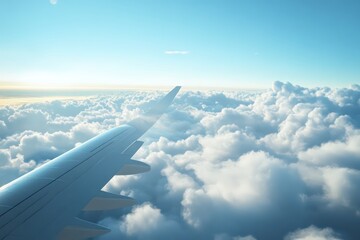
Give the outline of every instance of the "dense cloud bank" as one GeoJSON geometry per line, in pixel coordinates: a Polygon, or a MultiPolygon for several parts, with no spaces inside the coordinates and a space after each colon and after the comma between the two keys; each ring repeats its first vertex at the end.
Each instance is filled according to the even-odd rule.
{"type": "MultiPolygon", "coordinates": [[[[99,219],[100,223],[114,230],[100,239],[112,239],[121,237],[129,239],[239,239],[360,239],[360,85],[342,89],[320,88],[309,89],[287,83],[275,82],[270,90],[259,92],[181,92],[169,111],[143,138],[145,144],[135,156],[152,165],[152,171],[142,175],[115,177],[104,189],[134,197],[140,203],[131,208],[86,217],[99,219]]],[[[26,172],[83,142],[101,132],[133,118],[150,107],[164,93],[156,92],[122,92],[117,95],[95,97],[86,100],[70,101],[59,101],[0,108],[0,185],[26,172]]]]}

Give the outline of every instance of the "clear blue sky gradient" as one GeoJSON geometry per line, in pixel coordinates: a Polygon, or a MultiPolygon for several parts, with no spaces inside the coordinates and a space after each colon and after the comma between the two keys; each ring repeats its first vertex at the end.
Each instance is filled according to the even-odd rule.
{"type": "Polygon", "coordinates": [[[221,87],[253,88],[269,87],[274,80],[287,81],[307,86],[331,86],[340,87],[360,83],[360,1],[332,0],[172,0],[60,0],[55,5],[45,0],[1,0],[0,5],[0,81],[11,82],[19,81],[39,83],[45,82],[92,84],[216,86],[221,87]],[[188,54],[166,54],[165,51],[186,51],[188,54]]]}

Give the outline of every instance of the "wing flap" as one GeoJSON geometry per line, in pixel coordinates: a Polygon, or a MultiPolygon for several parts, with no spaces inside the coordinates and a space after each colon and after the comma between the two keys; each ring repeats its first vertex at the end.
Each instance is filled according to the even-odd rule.
{"type": "Polygon", "coordinates": [[[108,210],[120,208],[130,206],[135,204],[135,200],[132,198],[120,195],[113,194],[108,192],[101,191],[99,195],[95,197],[87,204],[83,210],[86,211],[93,211],[108,210]]]}
{"type": "Polygon", "coordinates": [[[83,220],[78,218],[74,218],[74,220],[66,227],[64,229],[60,234],[59,236],[59,240],[76,240],[89,238],[94,237],[110,232],[110,229],[104,227],[100,225],[83,220]]]}
{"type": "Polygon", "coordinates": [[[120,170],[116,175],[129,175],[142,173],[150,171],[151,167],[147,164],[143,162],[131,159],[127,161],[126,162],[120,170]]]}

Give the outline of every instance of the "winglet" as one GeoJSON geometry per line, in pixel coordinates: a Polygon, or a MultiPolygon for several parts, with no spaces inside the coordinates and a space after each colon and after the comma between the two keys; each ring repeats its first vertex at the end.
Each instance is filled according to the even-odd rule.
{"type": "Polygon", "coordinates": [[[174,88],[164,97],[155,105],[147,112],[143,115],[129,122],[128,124],[134,127],[138,130],[140,135],[144,134],[161,116],[166,110],[170,105],[179,91],[181,87],[182,86],[177,86],[174,88]]]}
{"type": "Polygon", "coordinates": [[[163,114],[163,113],[170,105],[179,91],[181,87],[182,86],[176,86],[162,99],[151,109],[149,111],[147,114],[163,114]]]}

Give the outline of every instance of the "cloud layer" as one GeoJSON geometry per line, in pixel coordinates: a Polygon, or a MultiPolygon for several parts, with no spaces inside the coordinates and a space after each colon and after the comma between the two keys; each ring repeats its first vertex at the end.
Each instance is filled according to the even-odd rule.
{"type": "MultiPolygon", "coordinates": [[[[360,85],[342,89],[318,88],[310,89],[288,83],[274,82],[272,89],[260,92],[222,92],[218,91],[202,92],[182,92],[169,111],[142,139],[146,142],[135,156],[152,165],[152,171],[142,175],[114,177],[105,189],[109,191],[134,197],[140,205],[116,211],[88,216],[111,228],[112,232],[99,239],[112,239],[120,237],[131,239],[295,239],[359,239],[360,209],[360,150],[360,85]]],[[[99,133],[133,118],[150,107],[163,93],[157,92],[121,92],[117,95],[100,96],[84,100],[28,104],[16,107],[8,106],[0,109],[0,185],[7,182],[83,142],[99,133]]]]}

